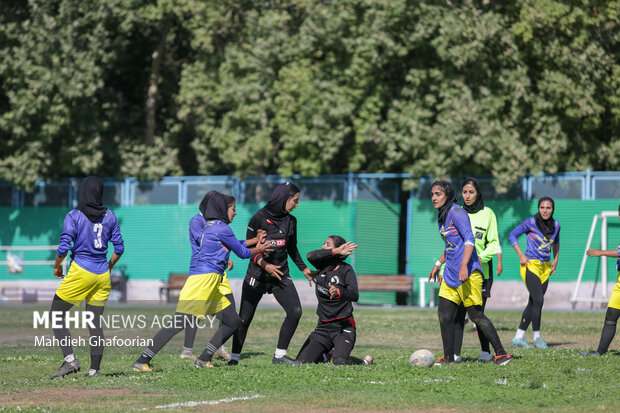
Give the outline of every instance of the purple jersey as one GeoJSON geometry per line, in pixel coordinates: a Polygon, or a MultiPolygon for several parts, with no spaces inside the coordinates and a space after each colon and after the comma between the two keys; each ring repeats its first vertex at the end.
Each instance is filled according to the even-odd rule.
{"type": "Polygon", "coordinates": [[[239,241],[235,236],[231,228],[224,222],[217,220],[212,220],[206,221],[201,214],[197,214],[190,220],[189,231],[190,242],[192,249],[192,254],[190,264],[189,275],[212,273],[216,273],[223,274],[231,251],[241,258],[246,259],[251,256],[251,251],[246,246],[245,241],[239,241]]]}
{"type": "Polygon", "coordinates": [[[470,245],[474,248],[471,256],[467,264],[469,276],[476,270],[482,272],[482,270],[477,253],[475,249],[475,239],[471,229],[470,221],[467,212],[456,204],[451,207],[444,225],[438,223],[440,234],[445,243],[446,262],[443,274],[444,279],[447,285],[454,288],[459,287],[462,283],[459,279],[459,272],[464,252],[465,246],[470,245]]]}
{"type": "Polygon", "coordinates": [[[58,257],[65,257],[68,251],[72,252],[71,259],[84,269],[92,273],[99,274],[106,273],[109,269],[107,258],[108,241],[114,245],[114,252],[120,256],[124,251],[124,244],[117,218],[109,208],[99,221],[92,223],[80,210],[74,209],[67,214],[64,220],[63,228],[57,253],[58,257]]]}
{"type": "Polygon", "coordinates": [[[527,247],[525,254],[528,259],[536,259],[541,261],[550,261],[551,247],[553,245],[559,244],[560,236],[560,225],[558,221],[554,221],[555,226],[555,230],[553,234],[549,239],[545,238],[541,231],[536,225],[535,218],[531,216],[519,224],[509,235],[509,239],[512,246],[516,245],[518,242],[518,236],[525,234],[527,235],[527,247]]]}

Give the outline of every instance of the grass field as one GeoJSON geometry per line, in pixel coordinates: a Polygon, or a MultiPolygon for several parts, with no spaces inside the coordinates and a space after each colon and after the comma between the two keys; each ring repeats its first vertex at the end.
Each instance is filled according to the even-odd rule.
{"type": "MultiPolygon", "coordinates": [[[[595,411],[620,411],[620,355],[617,337],[606,357],[586,358],[579,356],[578,349],[596,347],[604,318],[603,312],[543,312],[543,336],[551,346],[548,350],[516,349],[509,345],[521,313],[513,311],[490,311],[489,316],[494,322],[507,349],[515,358],[509,366],[499,366],[474,362],[479,353],[478,340],[467,325],[463,354],[465,362],[456,365],[430,368],[411,368],[408,363],[409,356],[416,349],[427,348],[439,357],[441,342],[436,312],[432,310],[358,308],[355,313],[358,326],[358,339],[353,354],[362,357],[368,353],[375,355],[375,366],[355,366],[311,365],[300,367],[272,365],[271,360],[283,314],[282,310],[268,309],[258,311],[249,333],[240,366],[229,367],[222,361],[215,361],[216,369],[194,369],[190,361],[178,358],[184,334],[179,334],[152,362],[157,371],[148,374],[133,372],[130,367],[143,348],[110,347],[106,350],[100,378],[83,378],[89,362],[88,347],[76,348],[76,354],[82,365],[82,372],[52,381],[48,378],[61,364],[62,359],[59,348],[34,347],[32,339],[32,307],[3,306],[0,327],[0,411],[100,411],[111,412],[158,408],[164,411],[431,411],[553,411],[572,412],[595,411]]],[[[306,309],[289,351],[293,357],[314,326],[316,318],[312,309],[306,309]]],[[[105,312],[171,314],[172,308],[110,308],[105,312]]],[[[195,354],[204,346],[213,330],[199,331],[195,347],[195,354]]],[[[136,331],[106,331],[106,338],[116,334],[136,337],[136,331]]],[[[152,337],[155,330],[137,331],[141,337],[152,337]]]]}

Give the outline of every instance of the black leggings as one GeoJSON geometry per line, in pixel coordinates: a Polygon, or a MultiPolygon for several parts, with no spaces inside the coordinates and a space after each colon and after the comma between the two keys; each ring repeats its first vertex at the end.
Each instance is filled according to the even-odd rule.
{"type": "MultiPolygon", "coordinates": [[[[185,331],[184,347],[189,349],[193,348],[198,326],[195,322],[186,326],[185,331]]],[[[230,302],[232,307],[235,308],[235,301],[232,293],[225,296],[230,302]]]]}
{"type": "MultiPolygon", "coordinates": [[[[462,303],[458,307],[455,324],[455,343],[454,347],[455,351],[454,355],[460,355],[462,347],[465,323],[465,320],[467,312],[462,303]]],[[[490,353],[490,342],[482,331],[478,329],[478,336],[480,343],[481,347],[481,351],[486,351],[484,352],[490,353]]],[[[487,297],[482,297],[483,303],[481,308],[484,313],[487,301],[487,297]]]]}
{"type": "Polygon", "coordinates": [[[620,310],[608,306],[606,313],[604,325],[602,332],[601,337],[597,351],[600,355],[606,353],[615,335],[616,329],[617,321],[620,316],[620,310]]]}
{"type": "MultiPolygon", "coordinates": [[[[287,349],[294,334],[302,314],[302,310],[300,300],[296,289],[291,278],[285,278],[281,281],[274,285],[271,291],[278,302],[286,312],[286,316],[280,330],[277,348],[282,349],[287,349]]],[[[252,321],[257,307],[259,303],[266,291],[264,287],[265,283],[260,283],[251,278],[246,277],[243,284],[241,301],[239,313],[242,323],[241,327],[237,331],[233,338],[232,352],[237,354],[241,353],[247,334],[247,332],[252,321]],[[250,280],[254,280],[256,285],[250,285],[250,280]]]]}
{"type": "MultiPolygon", "coordinates": [[[[339,336],[335,338],[334,337],[332,359],[334,365],[360,365],[365,364],[363,360],[350,355],[355,343],[350,340],[347,341],[344,336],[339,336]]],[[[332,349],[309,337],[304,344],[296,358],[299,361],[303,363],[318,363],[323,361],[323,354],[328,352],[332,349]]]]}
{"type": "MultiPolygon", "coordinates": [[[[103,342],[104,338],[101,319],[105,307],[86,304],[86,311],[94,313],[93,323],[94,327],[89,326],[89,333],[91,338],[90,342],[95,344],[90,347],[90,352],[91,362],[90,369],[99,370],[102,358],[104,347],[103,342]]],[[[63,300],[59,296],[55,294],[51,307],[51,312],[60,312],[63,327],[53,329],[54,336],[61,343],[60,346],[64,357],[73,353],[73,349],[71,345],[71,338],[70,331],[64,326],[64,322],[66,314],[74,305],[63,300]]]]}
{"type": "MultiPolygon", "coordinates": [[[[448,363],[454,361],[455,347],[455,336],[456,320],[458,309],[458,305],[453,302],[440,296],[438,307],[438,316],[439,318],[445,359],[448,363]]],[[[481,306],[470,306],[465,308],[469,317],[488,338],[495,351],[496,355],[501,355],[506,354],[493,324],[484,314],[481,306]]]]}
{"type": "Polygon", "coordinates": [[[526,270],[526,286],[530,295],[527,305],[523,312],[519,328],[526,331],[531,321],[533,331],[540,331],[542,309],[544,302],[544,295],[548,286],[548,281],[542,284],[540,278],[528,270],[526,270]]]}
{"type": "MultiPolygon", "coordinates": [[[[153,339],[153,344],[146,348],[138,360],[139,364],[148,362],[177,334],[187,326],[195,325],[197,320],[195,316],[181,313],[175,313],[173,319],[169,325],[163,328],[157,333],[153,339]]],[[[199,357],[202,361],[210,361],[212,356],[215,352],[241,325],[241,321],[235,310],[234,306],[230,305],[215,315],[221,322],[220,326],[199,357]]]]}

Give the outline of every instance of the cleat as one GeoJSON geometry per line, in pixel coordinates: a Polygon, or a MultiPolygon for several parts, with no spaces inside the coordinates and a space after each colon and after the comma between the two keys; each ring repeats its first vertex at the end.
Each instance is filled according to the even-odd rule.
{"type": "Polygon", "coordinates": [[[101,375],[99,371],[97,370],[96,372],[92,374],[88,373],[85,374],[84,377],[101,377],[101,375]]]}
{"type": "Polygon", "coordinates": [[[433,363],[433,366],[438,367],[444,366],[443,365],[448,363],[446,360],[445,356],[442,356],[435,360],[435,363],[433,363]]]}
{"type": "Polygon", "coordinates": [[[183,349],[180,354],[180,358],[184,359],[188,359],[193,361],[197,358],[193,355],[192,350],[187,350],[183,349]]]}
{"type": "Polygon", "coordinates": [[[592,352],[580,351],[579,354],[583,356],[601,356],[602,354],[596,351],[592,352]]]}
{"type": "Polygon", "coordinates": [[[548,347],[548,345],[539,337],[534,340],[534,345],[536,348],[543,349],[547,349],[548,347]]]}
{"type": "Polygon", "coordinates": [[[230,366],[237,366],[239,363],[239,361],[231,359],[231,360],[228,361],[227,365],[230,366]]]}
{"type": "Polygon", "coordinates": [[[365,363],[365,364],[369,365],[373,364],[374,360],[374,356],[367,354],[363,359],[363,360],[365,363]]]}
{"type": "Polygon", "coordinates": [[[517,347],[530,348],[532,348],[531,347],[524,338],[513,338],[512,341],[512,345],[517,347]]]}
{"type": "Polygon", "coordinates": [[[199,368],[208,368],[215,367],[212,363],[211,361],[204,361],[198,358],[197,358],[194,363],[194,367],[199,368]]]}
{"type": "Polygon", "coordinates": [[[223,344],[213,355],[213,356],[222,358],[223,359],[227,361],[230,361],[231,359],[231,355],[227,350],[223,344]]]}
{"type": "Polygon", "coordinates": [[[506,354],[502,355],[498,355],[494,356],[494,363],[498,365],[505,365],[509,364],[512,359],[512,358],[509,354],[506,354]]]}
{"type": "Polygon", "coordinates": [[[66,375],[78,372],[80,370],[80,366],[79,363],[76,358],[75,360],[71,362],[67,362],[65,361],[58,370],[57,372],[53,373],[50,377],[50,379],[60,378],[66,376],[66,375]]]}
{"type": "Polygon", "coordinates": [[[148,363],[143,363],[135,362],[133,365],[133,370],[139,372],[151,372],[153,371],[153,367],[147,362],[148,363]]]}
{"type": "Polygon", "coordinates": [[[488,362],[493,361],[493,357],[490,352],[481,351],[479,358],[478,357],[477,361],[482,362],[488,362]]]}
{"type": "Polygon", "coordinates": [[[285,364],[297,366],[302,364],[301,362],[293,359],[287,356],[284,356],[280,358],[276,358],[275,355],[272,359],[272,364],[285,364]]]}
{"type": "Polygon", "coordinates": [[[461,363],[462,361],[462,357],[459,355],[454,355],[454,363],[461,363]]]}

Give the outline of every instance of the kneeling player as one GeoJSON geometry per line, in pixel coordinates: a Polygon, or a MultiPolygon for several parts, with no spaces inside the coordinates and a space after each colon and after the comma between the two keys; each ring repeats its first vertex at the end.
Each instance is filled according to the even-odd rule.
{"type": "Polygon", "coordinates": [[[309,252],[307,258],[318,270],[314,279],[315,283],[315,291],[318,301],[317,312],[319,319],[316,329],[312,332],[301,349],[297,357],[298,362],[307,363],[323,361],[323,355],[332,351],[332,360],[334,364],[347,365],[373,364],[373,357],[368,355],[363,359],[350,356],[356,340],[356,325],[353,316],[352,302],[358,301],[358,290],[356,276],[352,267],[343,261],[358,247],[355,243],[345,241],[342,237],[335,235],[328,237],[321,249],[309,252]]]}

